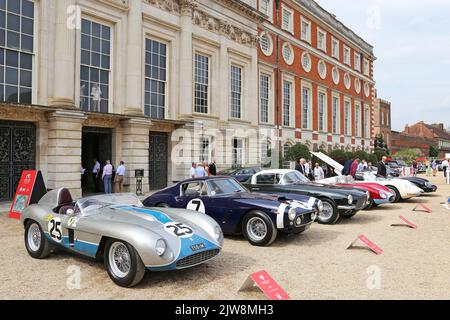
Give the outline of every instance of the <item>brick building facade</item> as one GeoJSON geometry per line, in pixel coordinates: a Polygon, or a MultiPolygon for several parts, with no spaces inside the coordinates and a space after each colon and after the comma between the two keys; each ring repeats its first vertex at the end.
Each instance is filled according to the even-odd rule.
{"type": "Polygon", "coordinates": [[[329,151],[333,149],[356,150],[360,149],[370,151],[373,147],[373,100],[374,96],[373,65],[375,57],[371,46],[315,2],[310,0],[289,0],[279,1],[278,9],[274,0],[259,0],[259,9],[269,18],[260,25],[259,68],[259,100],[260,126],[274,127],[278,129],[278,138],[285,151],[292,145],[298,142],[304,143],[312,149],[322,148],[329,151]]]}
{"type": "Polygon", "coordinates": [[[391,102],[387,101],[376,97],[374,105],[374,136],[380,135],[383,137],[384,141],[388,146],[389,150],[391,146],[391,102]]]}

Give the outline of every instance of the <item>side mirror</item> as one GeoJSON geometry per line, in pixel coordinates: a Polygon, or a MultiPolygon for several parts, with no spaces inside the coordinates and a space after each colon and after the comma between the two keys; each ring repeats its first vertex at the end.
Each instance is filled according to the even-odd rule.
{"type": "Polygon", "coordinates": [[[74,210],[73,209],[69,209],[66,211],[66,215],[71,216],[75,215],[74,214],[74,210]]]}

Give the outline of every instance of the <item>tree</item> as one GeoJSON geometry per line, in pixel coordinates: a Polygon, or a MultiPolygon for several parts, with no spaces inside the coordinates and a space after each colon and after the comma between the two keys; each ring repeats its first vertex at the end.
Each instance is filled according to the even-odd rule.
{"type": "Polygon", "coordinates": [[[380,134],[381,135],[376,135],[374,141],[374,145],[375,151],[380,151],[380,152],[384,151],[388,156],[389,154],[389,152],[388,147],[384,140],[383,136],[380,134]]]}
{"type": "Polygon", "coordinates": [[[354,158],[357,158],[361,160],[366,160],[367,162],[369,158],[369,154],[366,152],[362,150],[359,150],[354,153],[354,158]]]}
{"type": "Polygon", "coordinates": [[[429,152],[429,156],[432,157],[438,157],[439,155],[439,148],[435,145],[430,145],[429,152]]]}
{"type": "Polygon", "coordinates": [[[296,161],[301,158],[310,159],[311,157],[309,150],[309,149],[306,145],[299,143],[298,143],[291,147],[290,147],[287,155],[287,159],[284,160],[292,161],[296,161]]]}
{"type": "Polygon", "coordinates": [[[416,159],[421,156],[421,153],[419,149],[406,148],[399,151],[392,155],[397,159],[401,159],[407,161],[411,161],[416,159]]]}
{"type": "Polygon", "coordinates": [[[336,161],[342,164],[344,163],[347,158],[346,157],[346,152],[340,149],[334,149],[331,154],[331,158],[332,158],[336,161]]]}

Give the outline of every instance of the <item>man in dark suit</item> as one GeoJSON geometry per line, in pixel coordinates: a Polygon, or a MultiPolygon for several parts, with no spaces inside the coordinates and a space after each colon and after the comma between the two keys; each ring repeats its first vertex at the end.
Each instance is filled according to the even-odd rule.
{"type": "Polygon", "coordinates": [[[295,170],[300,172],[301,173],[306,176],[307,175],[306,172],[306,168],[305,166],[306,160],[302,158],[303,159],[299,159],[296,164],[295,169],[295,170]]]}
{"type": "Polygon", "coordinates": [[[387,172],[386,163],[387,157],[385,156],[383,156],[381,161],[379,162],[378,167],[378,175],[382,176],[383,177],[387,177],[387,172]]]}

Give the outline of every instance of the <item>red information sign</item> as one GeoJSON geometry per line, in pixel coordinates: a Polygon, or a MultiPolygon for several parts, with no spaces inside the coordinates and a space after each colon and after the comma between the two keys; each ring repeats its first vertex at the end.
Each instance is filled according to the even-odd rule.
{"type": "Polygon", "coordinates": [[[22,211],[31,203],[36,203],[42,196],[46,192],[45,187],[42,176],[40,171],[32,170],[23,171],[11,206],[9,214],[9,218],[19,219],[22,211]]]}
{"type": "Polygon", "coordinates": [[[420,203],[412,210],[415,211],[420,211],[430,213],[432,213],[432,209],[425,205],[426,204],[420,203]],[[420,207],[423,209],[418,209],[416,208],[420,207]]]}
{"type": "Polygon", "coordinates": [[[371,241],[365,236],[361,234],[346,248],[348,249],[352,249],[350,248],[354,247],[355,242],[359,240],[373,252],[377,254],[377,255],[381,255],[384,251],[381,248],[371,241]]]}
{"type": "Polygon", "coordinates": [[[263,270],[251,274],[246,280],[242,286],[238,291],[242,291],[250,288],[256,286],[271,300],[288,300],[289,296],[268,273],[267,271],[263,270]]]}
{"type": "Polygon", "coordinates": [[[405,223],[403,224],[393,224],[390,226],[397,226],[404,227],[408,227],[413,229],[417,229],[417,225],[413,223],[404,217],[403,216],[399,216],[399,218],[405,223]]]}

